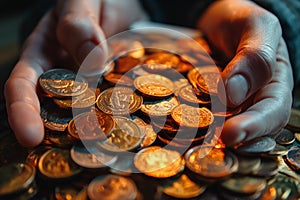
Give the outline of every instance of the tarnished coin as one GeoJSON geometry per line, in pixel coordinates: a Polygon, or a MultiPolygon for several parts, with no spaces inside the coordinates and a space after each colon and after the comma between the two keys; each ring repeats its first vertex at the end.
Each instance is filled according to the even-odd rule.
{"type": "Polygon", "coordinates": [[[283,145],[287,145],[292,144],[295,140],[295,138],[294,133],[287,129],[282,129],[278,135],[276,136],[275,140],[278,144],[283,145]]]}
{"type": "Polygon", "coordinates": [[[265,179],[248,176],[242,176],[238,177],[232,177],[228,179],[221,182],[221,184],[222,188],[223,188],[234,193],[243,194],[252,194],[254,193],[263,191],[266,188],[267,184],[265,179]]]}
{"type": "Polygon", "coordinates": [[[206,189],[206,187],[207,186],[198,184],[189,179],[189,178],[186,174],[182,174],[179,178],[176,178],[176,179],[166,183],[166,184],[162,186],[163,188],[163,192],[168,195],[175,198],[186,199],[193,198],[198,196],[203,193],[206,189]]]}
{"type": "Polygon", "coordinates": [[[198,104],[205,105],[210,104],[210,100],[206,99],[208,98],[204,98],[202,99],[197,97],[193,90],[192,86],[190,85],[186,85],[179,90],[178,94],[179,98],[180,98],[188,103],[193,104],[198,104]]]}
{"type": "Polygon", "coordinates": [[[214,119],[214,117],[211,111],[204,107],[198,108],[200,107],[194,107],[184,104],[180,104],[180,105],[174,108],[171,114],[171,115],[175,122],[176,122],[181,126],[189,127],[194,128],[205,128],[209,126],[213,123],[214,119]]]}
{"type": "Polygon", "coordinates": [[[239,164],[237,173],[242,174],[249,174],[254,171],[255,171],[260,167],[261,163],[261,159],[258,157],[242,156],[238,156],[238,164],[239,164]]]}
{"type": "Polygon", "coordinates": [[[235,149],[238,153],[251,154],[265,153],[270,151],[274,149],[276,145],[276,144],[275,140],[267,136],[263,136],[265,137],[260,137],[244,143],[240,146],[235,149]]]}
{"type": "Polygon", "coordinates": [[[292,108],[289,120],[287,125],[287,129],[288,128],[294,131],[300,131],[300,110],[294,109],[292,108]]]}
{"type": "Polygon", "coordinates": [[[299,172],[300,170],[300,149],[299,147],[295,147],[295,148],[290,149],[287,155],[286,160],[291,168],[295,169],[294,170],[299,172]]]}
{"type": "Polygon", "coordinates": [[[114,175],[102,175],[104,176],[99,176],[93,179],[88,186],[88,197],[92,200],[97,200],[101,199],[110,200],[135,200],[138,192],[135,184],[131,179],[120,176],[114,175]]]}
{"type": "Polygon", "coordinates": [[[141,111],[145,113],[147,116],[156,117],[167,116],[171,114],[173,109],[180,104],[176,97],[170,97],[170,98],[158,101],[150,102],[144,102],[141,107],[141,111]]]}
{"type": "Polygon", "coordinates": [[[54,97],[70,97],[77,96],[85,92],[85,91],[88,87],[88,84],[83,78],[71,71],[66,69],[54,69],[44,72],[39,78],[39,83],[44,92],[54,97]]]}
{"type": "Polygon", "coordinates": [[[55,131],[65,131],[69,123],[73,117],[71,112],[70,111],[59,108],[53,103],[50,101],[44,101],[41,106],[41,111],[40,115],[42,119],[44,126],[49,129],[55,131]]]}
{"type": "Polygon", "coordinates": [[[108,73],[108,74],[104,76],[105,80],[114,85],[118,85],[131,86],[133,85],[133,80],[129,77],[123,74],[112,73],[108,73]]]}
{"type": "Polygon", "coordinates": [[[73,162],[70,157],[69,150],[54,148],[52,148],[43,154],[40,159],[38,164],[38,168],[42,175],[43,175],[48,178],[53,179],[62,179],[69,178],[75,175],[76,175],[82,171],[82,169],[73,162]]]}
{"type": "Polygon", "coordinates": [[[77,164],[82,167],[89,168],[99,168],[106,167],[112,164],[117,160],[117,156],[109,155],[102,152],[94,146],[90,145],[88,148],[77,146],[73,146],[70,151],[70,155],[73,161],[77,164]]]}
{"type": "Polygon", "coordinates": [[[145,64],[144,66],[146,70],[153,71],[158,71],[167,70],[173,68],[174,68],[180,63],[180,59],[176,55],[169,53],[153,53],[146,58],[143,63],[145,64]]]}
{"type": "Polygon", "coordinates": [[[113,87],[115,88],[111,88],[107,89],[101,93],[97,100],[97,105],[99,109],[105,113],[112,115],[124,115],[133,113],[140,109],[141,106],[143,101],[142,97],[137,95],[132,89],[124,87],[113,87]]]}
{"type": "Polygon", "coordinates": [[[35,169],[31,164],[27,163],[11,163],[0,167],[0,178],[1,176],[0,183],[0,198],[4,197],[4,196],[13,194],[27,189],[33,182],[35,178],[35,173],[36,173],[35,169]]]}
{"type": "Polygon", "coordinates": [[[89,88],[84,92],[84,93],[78,96],[74,97],[70,99],[53,99],[54,102],[59,106],[63,108],[73,108],[77,109],[90,107],[91,106],[95,104],[96,98],[95,89],[89,88]]]}
{"type": "Polygon", "coordinates": [[[89,141],[94,141],[105,140],[111,133],[112,129],[113,129],[115,124],[113,119],[111,116],[99,111],[94,111],[96,112],[88,112],[78,115],[72,120],[70,122],[68,126],[68,132],[70,136],[76,140],[89,141]]]}
{"type": "Polygon", "coordinates": [[[153,144],[157,137],[157,133],[155,131],[154,133],[153,127],[149,124],[148,124],[141,119],[140,118],[137,118],[133,119],[133,122],[136,123],[140,130],[143,138],[141,143],[141,147],[143,148],[149,146],[153,144]]]}
{"type": "Polygon", "coordinates": [[[137,77],[134,81],[134,85],[136,89],[142,93],[147,96],[156,97],[165,97],[170,96],[173,92],[174,89],[173,82],[169,79],[163,76],[155,74],[148,74],[150,75],[145,75],[137,77]]]}
{"type": "Polygon", "coordinates": [[[169,150],[162,148],[158,146],[151,146],[153,147],[148,147],[140,151],[135,155],[134,160],[134,164],[137,169],[146,175],[149,176],[157,178],[166,178],[174,176],[183,171],[184,167],[184,161],[181,156],[179,152],[173,150],[169,150]]]}
{"type": "Polygon", "coordinates": [[[267,158],[261,158],[261,163],[258,169],[252,172],[253,175],[261,177],[269,177],[273,176],[277,174],[279,169],[279,164],[277,160],[273,158],[269,158],[265,157],[267,158]]]}
{"type": "Polygon", "coordinates": [[[111,135],[105,140],[99,143],[101,147],[105,149],[106,150],[113,152],[118,152],[129,151],[134,149],[138,147],[141,143],[143,138],[140,130],[138,126],[131,120],[124,117],[114,117],[115,124],[115,128],[112,131],[111,135]]]}
{"type": "Polygon", "coordinates": [[[123,74],[129,71],[133,68],[139,65],[140,64],[140,60],[131,56],[122,56],[116,59],[115,64],[114,72],[123,74]]]}
{"type": "Polygon", "coordinates": [[[235,155],[228,151],[211,147],[200,146],[196,146],[188,150],[185,156],[186,165],[189,170],[203,177],[208,178],[212,178],[214,179],[227,177],[234,172],[236,172],[238,168],[238,161],[235,155]]]}

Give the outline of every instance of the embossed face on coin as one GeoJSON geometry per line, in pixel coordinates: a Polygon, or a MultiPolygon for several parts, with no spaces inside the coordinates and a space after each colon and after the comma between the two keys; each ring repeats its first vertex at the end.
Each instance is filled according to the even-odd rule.
{"type": "Polygon", "coordinates": [[[88,88],[88,84],[84,79],[79,76],[77,76],[77,78],[75,73],[69,70],[63,69],[54,69],[44,72],[39,78],[39,83],[44,92],[52,96],[57,97],[70,97],[77,96],[83,93],[88,88]]]}
{"type": "Polygon", "coordinates": [[[134,80],[134,85],[136,89],[142,93],[147,96],[154,97],[158,97],[158,98],[170,96],[172,94],[174,89],[173,82],[169,79],[163,76],[155,74],[151,74],[147,75],[144,75],[139,77],[134,80]]]}
{"type": "Polygon", "coordinates": [[[124,87],[115,87],[106,90],[102,92],[99,96],[97,100],[97,105],[99,109],[105,113],[112,115],[123,115],[130,114],[138,110],[141,106],[143,101],[142,97],[137,95],[132,89],[124,87]]]}

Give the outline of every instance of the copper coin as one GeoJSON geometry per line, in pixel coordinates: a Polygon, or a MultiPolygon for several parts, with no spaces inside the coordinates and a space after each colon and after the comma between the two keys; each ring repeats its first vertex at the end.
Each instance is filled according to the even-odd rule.
{"type": "Polygon", "coordinates": [[[63,69],[54,69],[44,72],[39,78],[39,83],[44,92],[52,96],[57,97],[70,97],[77,96],[85,92],[85,91],[88,87],[88,83],[81,77],[73,72],[69,70],[63,69]]]}
{"type": "Polygon", "coordinates": [[[48,178],[53,179],[64,179],[69,178],[76,175],[82,171],[82,169],[74,163],[73,162],[70,157],[69,150],[54,148],[53,148],[44,153],[40,159],[38,165],[39,170],[41,174],[48,178]]]}
{"type": "Polygon", "coordinates": [[[185,159],[187,168],[193,172],[206,178],[223,178],[228,176],[234,172],[236,172],[238,168],[238,161],[235,155],[228,151],[224,151],[223,149],[219,149],[211,147],[200,146],[196,146],[187,151],[185,155],[185,159]]]}
{"type": "Polygon", "coordinates": [[[140,64],[140,60],[131,56],[123,56],[116,59],[115,64],[114,72],[123,74],[129,71],[133,68],[139,65],[140,64]]]}
{"type": "Polygon", "coordinates": [[[171,114],[173,109],[180,104],[176,97],[170,97],[170,98],[163,100],[151,102],[144,102],[141,107],[141,111],[147,115],[147,116],[156,117],[166,116],[171,114]]]}
{"type": "Polygon", "coordinates": [[[173,92],[174,89],[173,82],[169,79],[163,76],[155,74],[150,74],[148,75],[140,76],[134,80],[134,85],[136,89],[142,93],[147,96],[156,97],[165,97],[170,96],[173,92]]]}
{"type": "Polygon", "coordinates": [[[73,108],[77,109],[90,107],[91,106],[95,104],[96,98],[95,89],[88,88],[84,93],[71,99],[53,99],[54,102],[59,106],[63,108],[73,108]]]}
{"type": "Polygon", "coordinates": [[[276,144],[275,140],[267,136],[262,137],[256,138],[250,141],[248,141],[244,143],[240,146],[236,148],[236,151],[239,153],[253,154],[264,153],[268,152],[274,149],[276,145],[276,144]]]}
{"type": "Polygon", "coordinates": [[[109,73],[104,76],[105,80],[114,85],[118,85],[131,86],[133,85],[133,80],[129,77],[125,75],[116,73],[109,73]]]}
{"type": "Polygon", "coordinates": [[[148,147],[140,151],[135,155],[134,160],[134,164],[137,169],[146,175],[149,176],[157,178],[166,178],[171,177],[176,175],[184,169],[184,161],[181,156],[179,152],[173,150],[169,150],[162,148],[158,146],[151,146],[153,147],[148,147]]]}
{"type": "Polygon", "coordinates": [[[180,62],[180,60],[176,55],[169,53],[154,53],[150,55],[144,60],[144,66],[146,70],[153,71],[160,71],[170,69],[177,66],[180,62]]]}
{"type": "Polygon", "coordinates": [[[287,125],[287,129],[288,128],[294,131],[300,131],[300,110],[294,109],[292,108],[289,120],[287,125]]]}
{"type": "Polygon", "coordinates": [[[111,116],[99,111],[97,112],[91,112],[83,113],[77,116],[71,121],[70,122],[68,126],[68,132],[70,136],[76,140],[88,141],[92,141],[105,140],[111,133],[112,129],[113,129],[115,124],[113,119],[111,116]]]}
{"type": "Polygon", "coordinates": [[[210,104],[210,101],[205,98],[201,99],[197,97],[191,85],[186,85],[179,90],[178,94],[179,98],[180,98],[186,102],[192,104],[197,104],[206,105],[210,104]]]}
{"type": "Polygon", "coordinates": [[[97,105],[99,109],[105,113],[112,115],[124,115],[133,113],[140,109],[141,106],[143,101],[142,97],[137,95],[132,89],[124,87],[113,87],[115,88],[111,88],[107,89],[101,93],[97,100],[97,105]]]}
{"type": "Polygon", "coordinates": [[[287,159],[286,159],[289,165],[296,171],[300,171],[300,149],[299,147],[295,147],[295,148],[290,149],[287,155],[287,159]]]}
{"type": "Polygon", "coordinates": [[[149,146],[152,144],[153,144],[157,137],[157,133],[155,131],[154,133],[153,127],[149,124],[148,124],[141,119],[140,118],[137,118],[133,119],[133,122],[137,124],[137,125],[141,131],[142,137],[143,139],[141,145],[142,148],[149,146]]]}
{"type": "Polygon", "coordinates": [[[195,107],[189,106],[185,104],[182,104],[174,108],[171,114],[172,118],[181,126],[189,127],[194,128],[205,128],[209,126],[213,123],[214,119],[214,117],[210,110],[204,107],[198,108],[200,107],[195,107]]]}
{"type": "Polygon", "coordinates": [[[287,129],[282,129],[278,135],[276,136],[275,140],[278,144],[283,145],[287,145],[292,144],[295,140],[295,138],[294,133],[287,129]]]}

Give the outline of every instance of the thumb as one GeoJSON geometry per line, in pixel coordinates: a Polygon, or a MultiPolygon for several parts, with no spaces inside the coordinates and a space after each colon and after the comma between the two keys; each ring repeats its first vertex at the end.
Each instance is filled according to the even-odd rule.
{"type": "Polygon", "coordinates": [[[82,65],[81,71],[84,75],[89,76],[101,73],[104,69],[104,65],[107,55],[107,47],[105,41],[105,37],[103,32],[99,26],[99,19],[101,7],[101,1],[97,0],[65,0],[58,2],[56,9],[58,17],[58,23],[56,32],[59,43],[63,46],[74,59],[77,62],[78,66],[82,65]]]}

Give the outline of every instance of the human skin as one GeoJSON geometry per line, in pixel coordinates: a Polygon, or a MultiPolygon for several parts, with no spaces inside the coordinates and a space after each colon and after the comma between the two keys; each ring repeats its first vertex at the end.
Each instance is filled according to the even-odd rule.
{"type": "MultiPolygon", "coordinates": [[[[271,134],[285,125],[289,116],[292,99],[291,92],[293,86],[292,71],[289,61],[287,49],[281,35],[281,30],[278,20],[270,13],[256,5],[244,0],[222,0],[212,4],[209,8],[201,17],[197,27],[205,33],[210,41],[225,57],[229,62],[222,75],[226,90],[228,106],[234,107],[243,104],[246,110],[240,114],[231,118],[225,122],[222,137],[223,141],[228,145],[233,145],[241,141],[248,140],[261,135],[271,134]],[[233,75],[239,75],[230,81],[233,75]]],[[[55,8],[45,14],[24,45],[21,56],[6,83],[5,92],[9,122],[18,140],[22,145],[30,147],[38,145],[44,138],[44,129],[40,114],[40,104],[36,92],[37,79],[46,70],[59,66],[73,66],[75,71],[92,49],[95,54],[95,59],[99,59],[99,63],[103,62],[107,53],[107,48],[104,42],[105,38],[124,30],[133,22],[146,16],[136,0],[108,0],[104,1],[96,0],[66,0],[58,2],[55,8]]],[[[88,76],[99,74],[103,71],[102,65],[95,65],[82,71],[88,76]]]]}

